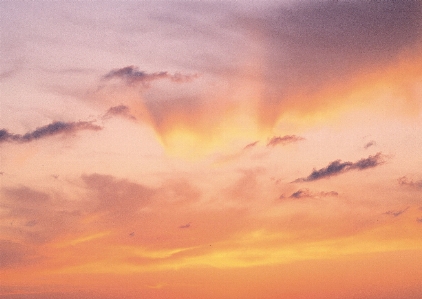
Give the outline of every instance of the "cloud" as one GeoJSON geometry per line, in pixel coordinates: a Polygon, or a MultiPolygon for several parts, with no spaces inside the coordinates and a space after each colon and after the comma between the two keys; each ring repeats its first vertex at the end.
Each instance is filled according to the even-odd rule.
{"type": "Polygon", "coordinates": [[[294,135],[286,135],[282,137],[278,136],[275,136],[270,139],[267,144],[267,147],[271,146],[275,146],[280,144],[282,145],[286,145],[286,144],[303,140],[305,139],[301,137],[294,135]]]}
{"type": "Polygon", "coordinates": [[[376,144],[376,142],[372,140],[373,141],[370,141],[364,145],[364,148],[367,149],[372,146],[375,146],[376,144]]]}
{"type": "Polygon", "coordinates": [[[36,260],[33,255],[34,255],[34,251],[31,247],[9,240],[0,240],[0,246],[1,250],[0,259],[0,269],[16,267],[20,265],[25,266],[29,264],[34,263],[36,260]]]}
{"type": "Polygon", "coordinates": [[[136,120],[136,117],[134,116],[130,113],[130,109],[128,106],[124,105],[117,105],[119,106],[114,106],[108,109],[106,113],[104,114],[103,118],[105,119],[109,118],[113,116],[121,116],[129,119],[136,120]]]}
{"type": "Polygon", "coordinates": [[[312,197],[312,196],[309,190],[307,189],[301,189],[293,193],[288,197],[290,198],[294,198],[298,199],[299,198],[303,198],[312,197]]]}
{"type": "Polygon", "coordinates": [[[418,189],[422,189],[422,180],[419,180],[415,181],[406,177],[407,176],[403,176],[398,179],[398,183],[403,186],[407,186],[418,189]]]}
{"type": "Polygon", "coordinates": [[[187,223],[187,224],[179,226],[179,228],[183,229],[188,228],[192,225],[189,223],[187,223]]]}
{"type": "Polygon", "coordinates": [[[315,181],[323,178],[327,178],[343,173],[353,170],[363,170],[381,165],[385,162],[385,157],[380,151],[376,155],[361,159],[356,162],[341,162],[341,160],[337,160],[332,162],[326,167],[318,170],[314,169],[312,173],[308,177],[296,179],[294,182],[315,181]]]}
{"type": "Polygon", "coordinates": [[[251,143],[250,143],[245,146],[244,149],[244,150],[252,148],[256,146],[259,142],[260,141],[256,141],[251,143]]]}
{"type": "MultiPolygon", "coordinates": [[[[307,198],[311,198],[330,197],[336,197],[338,196],[338,192],[334,191],[324,192],[325,191],[317,192],[312,192],[308,189],[307,188],[303,189],[300,189],[297,191],[291,194],[288,198],[296,199],[307,198]]],[[[287,198],[283,195],[279,197],[281,198],[279,199],[283,199],[287,198]]]]}
{"type": "Polygon", "coordinates": [[[151,189],[139,184],[125,180],[120,180],[110,175],[93,174],[89,175],[83,175],[82,179],[88,191],[89,197],[93,199],[90,204],[89,210],[93,213],[98,213],[102,214],[105,221],[111,221],[114,223],[133,220],[134,215],[138,212],[138,209],[147,205],[151,200],[154,190],[151,189]]]}
{"type": "Polygon", "coordinates": [[[391,210],[384,213],[384,214],[394,216],[392,217],[397,217],[399,216],[409,209],[409,207],[406,208],[402,210],[394,210],[396,211],[391,210]]]}
{"type": "Polygon", "coordinates": [[[5,142],[13,142],[24,143],[29,142],[51,136],[62,134],[68,134],[83,130],[93,130],[97,131],[103,128],[90,122],[83,121],[75,122],[62,122],[58,121],[47,125],[40,127],[33,131],[27,133],[23,135],[10,133],[5,129],[0,130],[0,143],[5,142]]]}
{"type": "Polygon", "coordinates": [[[417,218],[416,220],[418,223],[422,223],[422,216],[421,218],[417,218]]]}
{"type": "MultiPolygon", "coordinates": [[[[272,7],[263,13],[258,12],[239,18],[246,29],[254,32],[263,42],[267,50],[261,59],[268,62],[261,67],[267,78],[272,78],[266,82],[269,92],[261,100],[262,121],[271,125],[288,109],[308,114],[327,110],[327,104],[333,107],[340,107],[344,101],[338,101],[339,95],[348,95],[353,80],[367,76],[369,72],[392,64],[400,54],[420,45],[421,36],[420,31],[421,3],[416,1],[299,1],[291,5],[282,4],[272,7]]],[[[360,87],[366,88],[371,81],[382,79],[378,77],[371,80],[361,78],[360,87]]],[[[397,86],[398,80],[396,80],[393,84],[397,86]]]]}
{"type": "Polygon", "coordinates": [[[196,74],[192,75],[185,75],[180,73],[170,74],[167,72],[163,72],[147,73],[138,69],[138,67],[132,66],[129,66],[118,69],[114,69],[102,77],[105,80],[110,80],[115,78],[120,79],[129,85],[137,84],[141,84],[145,87],[149,87],[149,83],[156,80],[167,79],[173,82],[180,83],[189,82],[198,77],[196,74]]]}
{"type": "Polygon", "coordinates": [[[10,233],[13,236],[25,241],[26,244],[41,244],[49,242],[62,234],[66,233],[71,226],[74,230],[81,216],[80,210],[81,206],[76,207],[67,202],[61,200],[63,198],[56,198],[45,192],[36,190],[25,186],[14,188],[5,188],[1,189],[3,216],[7,225],[0,226],[0,230],[10,233]]]}

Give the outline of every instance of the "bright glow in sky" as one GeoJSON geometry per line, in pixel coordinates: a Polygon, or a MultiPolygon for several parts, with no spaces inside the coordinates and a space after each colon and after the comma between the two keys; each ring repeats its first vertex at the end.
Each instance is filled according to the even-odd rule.
{"type": "Polygon", "coordinates": [[[417,1],[85,1],[0,1],[0,298],[58,298],[245,299],[259,298],[312,299],[333,298],[422,299],[422,49],[422,4],[417,1]]]}

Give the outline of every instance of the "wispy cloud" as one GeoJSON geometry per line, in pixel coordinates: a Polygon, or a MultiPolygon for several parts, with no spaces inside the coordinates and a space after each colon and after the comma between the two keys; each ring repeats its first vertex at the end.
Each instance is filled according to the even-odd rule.
{"type": "Polygon", "coordinates": [[[83,121],[75,122],[62,122],[58,121],[52,123],[45,126],[40,127],[33,131],[26,133],[23,135],[10,133],[5,129],[0,129],[0,143],[5,142],[15,142],[24,143],[29,142],[51,136],[55,135],[64,134],[68,134],[83,130],[100,130],[103,128],[90,122],[83,121]]]}
{"type": "Polygon", "coordinates": [[[415,181],[406,177],[407,176],[403,176],[398,179],[399,184],[404,186],[408,186],[413,188],[422,189],[422,180],[419,180],[415,181]]]}
{"type": "Polygon", "coordinates": [[[189,223],[187,223],[187,224],[179,226],[179,228],[183,229],[188,228],[192,225],[189,223]]]}
{"type": "Polygon", "coordinates": [[[306,188],[302,189],[300,189],[289,196],[287,198],[285,195],[281,195],[280,198],[281,199],[289,198],[293,199],[312,198],[331,197],[336,197],[339,195],[338,192],[334,191],[330,191],[326,192],[325,191],[317,192],[313,192],[306,188]]]}
{"type": "Polygon", "coordinates": [[[304,138],[299,136],[293,135],[286,135],[282,137],[278,136],[275,136],[273,137],[268,141],[267,146],[273,146],[280,145],[278,144],[284,145],[295,142],[299,141],[304,140],[304,138]]]}
{"type": "Polygon", "coordinates": [[[394,216],[392,217],[397,217],[399,216],[409,209],[409,207],[404,208],[406,209],[398,210],[390,210],[384,213],[384,214],[394,216]]]}
{"type": "Polygon", "coordinates": [[[244,149],[244,150],[252,148],[256,146],[259,142],[260,141],[256,141],[251,143],[250,143],[245,146],[244,149]]]}
{"type": "Polygon", "coordinates": [[[314,169],[308,177],[296,179],[294,182],[315,181],[323,178],[327,178],[343,173],[353,170],[363,170],[375,167],[385,163],[385,156],[380,151],[376,155],[361,159],[355,162],[342,162],[341,160],[337,160],[332,162],[326,167],[318,170],[314,169]]]}
{"type": "Polygon", "coordinates": [[[198,77],[198,74],[187,75],[179,73],[170,74],[165,71],[161,72],[149,73],[142,71],[140,71],[138,67],[132,66],[129,66],[118,69],[114,69],[102,77],[105,80],[110,80],[115,78],[123,80],[126,84],[130,85],[137,84],[141,84],[145,87],[149,87],[149,82],[162,79],[167,79],[173,82],[180,83],[188,82],[198,77]]]}
{"type": "Polygon", "coordinates": [[[364,148],[367,149],[372,146],[375,146],[376,144],[376,142],[372,140],[370,141],[364,145],[364,148]]]}
{"type": "Polygon", "coordinates": [[[120,116],[134,120],[137,118],[130,113],[130,109],[128,106],[124,105],[117,105],[119,106],[114,106],[108,109],[106,113],[104,114],[103,119],[105,119],[109,118],[113,116],[120,116]]]}

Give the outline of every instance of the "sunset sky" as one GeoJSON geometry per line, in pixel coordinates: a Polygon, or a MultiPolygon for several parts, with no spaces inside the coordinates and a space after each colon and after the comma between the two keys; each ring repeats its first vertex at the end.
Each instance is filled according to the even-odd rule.
{"type": "Polygon", "coordinates": [[[195,1],[0,1],[0,299],[146,298],[151,299],[422,299],[422,2],[416,1],[195,1]]]}

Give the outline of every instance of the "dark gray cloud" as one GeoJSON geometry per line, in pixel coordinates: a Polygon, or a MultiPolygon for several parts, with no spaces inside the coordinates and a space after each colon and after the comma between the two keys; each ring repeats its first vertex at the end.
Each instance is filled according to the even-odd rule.
{"type": "Polygon", "coordinates": [[[179,226],[179,228],[184,229],[188,228],[192,225],[189,223],[187,223],[187,224],[179,226]]]}
{"type": "Polygon", "coordinates": [[[364,145],[364,148],[367,149],[372,146],[375,146],[376,144],[376,142],[372,140],[373,141],[370,141],[364,145]]]}
{"type": "Polygon", "coordinates": [[[312,197],[312,196],[309,190],[307,189],[301,189],[293,193],[288,197],[290,198],[294,198],[298,199],[299,198],[303,198],[312,197]]]}
{"type": "Polygon", "coordinates": [[[312,173],[308,177],[296,179],[294,182],[299,182],[312,181],[333,176],[353,170],[363,170],[375,167],[384,163],[385,161],[385,156],[380,152],[376,154],[376,155],[361,159],[356,162],[342,162],[341,160],[337,160],[332,162],[326,167],[318,170],[314,169],[312,173]]]}
{"type": "MultiPolygon", "coordinates": [[[[290,61],[299,67],[298,72],[307,77],[315,78],[317,84],[335,75],[344,75],[353,70],[367,64],[382,63],[399,53],[403,49],[415,43],[421,36],[421,4],[417,1],[302,1],[298,4],[288,7],[284,6],[267,13],[267,19],[259,19],[263,22],[261,27],[267,35],[269,43],[280,46],[273,49],[285,49],[290,57],[288,61],[275,60],[276,63],[282,63],[287,65],[290,61]],[[307,76],[305,71],[310,71],[307,76]]],[[[275,58],[281,56],[273,52],[275,58]]]]}
{"type": "Polygon", "coordinates": [[[398,179],[398,183],[403,186],[407,186],[418,189],[422,189],[422,180],[419,180],[415,181],[406,177],[407,176],[403,176],[398,179]]]}
{"type": "Polygon", "coordinates": [[[107,119],[113,116],[120,116],[134,120],[136,120],[136,116],[135,118],[130,112],[130,108],[128,106],[124,105],[117,105],[119,106],[114,106],[108,109],[106,113],[104,114],[103,118],[107,119]]]}
{"type": "Polygon", "coordinates": [[[408,207],[404,208],[406,209],[398,210],[391,210],[384,213],[384,214],[389,215],[394,217],[398,217],[399,216],[405,212],[410,208],[408,207]]]}
{"type": "MultiPolygon", "coordinates": [[[[304,189],[300,189],[297,191],[291,194],[291,195],[287,197],[293,199],[310,198],[330,197],[336,197],[338,196],[338,192],[334,191],[330,191],[326,192],[325,191],[317,192],[311,192],[309,189],[305,188],[304,189]]],[[[282,199],[286,198],[286,196],[283,195],[279,197],[282,199]]]]}
{"type": "Polygon", "coordinates": [[[280,144],[282,145],[286,145],[286,144],[303,140],[305,139],[301,137],[294,135],[286,135],[282,137],[278,136],[275,136],[270,139],[267,144],[267,146],[275,146],[280,144]]]}
{"type": "Polygon", "coordinates": [[[266,112],[261,116],[268,122],[274,122],[282,111],[283,105],[276,105],[289,101],[289,94],[293,94],[299,90],[305,94],[311,94],[331,84],[338,82],[346,82],[355,74],[390,63],[403,52],[416,47],[420,44],[422,32],[421,1],[298,1],[294,4],[282,4],[267,11],[251,13],[247,16],[239,16],[239,20],[243,21],[244,28],[253,32],[262,39],[266,47],[265,60],[266,64],[262,66],[265,70],[267,86],[266,95],[261,99],[264,107],[271,106],[272,118],[266,112]]]}
{"type": "Polygon", "coordinates": [[[17,142],[22,143],[29,142],[51,136],[55,135],[72,133],[83,130],[100,130],[103,128],[90,122],[83,121],[75,122],[62,122],[58,121],[52,123],[45,126],[40,127],[33,131],[27,133],[23,135],[10,133],[5,129],[0,129],[0,143],[5,142],[17,142]]]}
{"type": "Polygon", "coordinates": [[[132,66],[128,66],[123,68],[111,70],[110,72],[103,76],[103,80],[109,80],[115,78],[123,80],[126,84],[130,85],[135,84],[141,84],[145,87],[149,87],[149,82],[162,79],[167,79],[173,82],[179,83],[188,82],[198,77],[196,74],[192,75],[185,75],[180,73],[170,74],[167,72],[163,72],[147,73],[138,69],[138,67],[132,66]]]}

